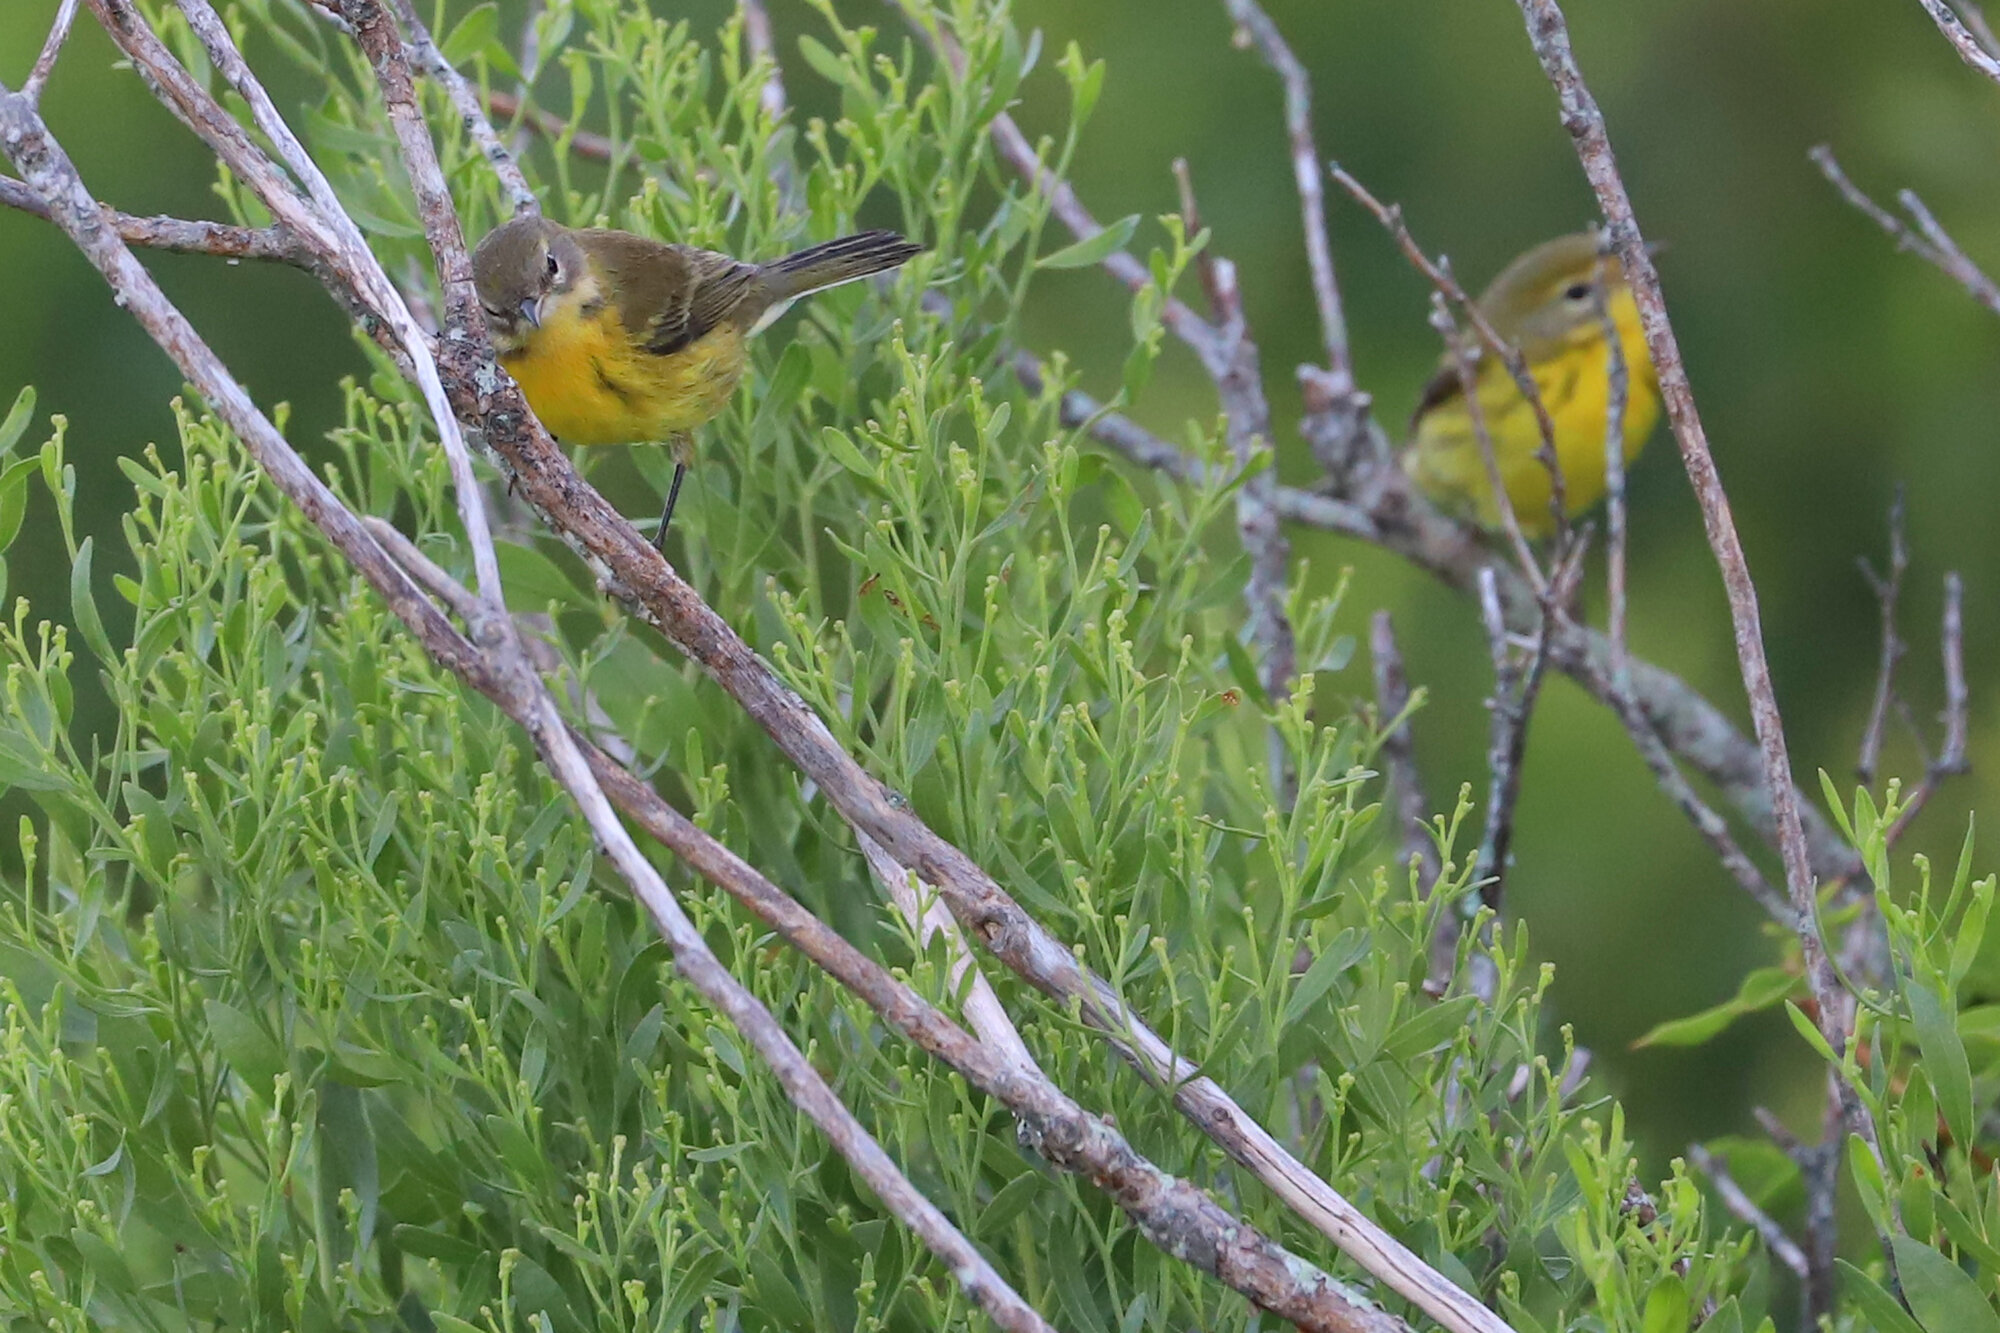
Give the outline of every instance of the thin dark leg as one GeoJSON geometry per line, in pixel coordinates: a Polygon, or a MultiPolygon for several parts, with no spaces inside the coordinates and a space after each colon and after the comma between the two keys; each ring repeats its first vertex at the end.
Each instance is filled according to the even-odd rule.
{"type": "Polygon", "coordinates": [[[654,544],[664,555],[664,545],[670,521],[675,509],[687,468],[686,464],[676,463],[675,470],[664,509],[657,528],[654,544]]]}

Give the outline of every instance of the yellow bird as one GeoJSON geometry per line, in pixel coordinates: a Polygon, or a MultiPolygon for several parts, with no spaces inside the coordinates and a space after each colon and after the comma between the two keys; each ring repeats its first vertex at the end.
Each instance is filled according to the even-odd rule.
{"type": "MultiPolygon", "coordinates": [[[[1598,234],[1585,232],[1548,241],[1513,260],[1476,302],[1499,336],[1521,353],[1552,423],[1569,516],[1598,503],[1607,490],[1606,450],[1610,388],[1610,342],[1599,313],[1600,301],[1615,328],[1628,374],[1628,394],[1623,420],[1623,457],[1628,463],[1638,455],[1659,415],[1658,387],[1633,296],[1615,257],[1600,257],[1598,234]]],[[[1448,353],[1421,398],[1402,459],[1406,473],[1434,504],[1492,530],[1503,522],[1453,355],[1448,353]]],[[[1542,439],[1535,413],[1498,357],[1479,355],[1474,389],[1505,491],[1524,534],[1537,538],[1552,533],[1551,477],[1537,455],[1542,439]]]]}
{"type": "Polygon", "coordinates": [[[692,432],[725,408],[747,364],[747,339],[766,328],[803,295],[898,267],[925,248],[889,231],[866,231],[812,247],[767,264],[746,263],[719,253],[606,229],[569,229],[530,213],[506,222],[483,237],[473,255],[474,281],[500,361],[518,383],[538,418],[562,442],[580,446],[658,442],[672,445],[676,467],[655,541],[662,545],[692,453],[692,432]]]}

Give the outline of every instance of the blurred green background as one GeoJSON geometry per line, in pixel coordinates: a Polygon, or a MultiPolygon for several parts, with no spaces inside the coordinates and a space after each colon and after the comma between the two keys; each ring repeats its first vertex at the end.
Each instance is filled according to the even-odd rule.
{"type": "MultiPolygon", "coordinates": [[[[1905,609],[1905,694],[1927,727],[1938,706],[1936,623],[1943,572],[1964,571],[1976,773],[1951,785],[1905,844],[1949,865],[1970,810],[1989,808],[2000,769],[1993,672],[2000,644],[1991,591],[2000,581],[2000,322],[1841,204],[1804,156],[1829,141],[1857,182],[1882,197],[1915,187],[1973,256],[2000,272],[2000,93],[1961,66],[1916,5],[1894,1],[1826,7],[1799,0],[1571,0],[1571,27],[1648,235],[1669,244],[1661,265],[1700,405],[1759,583],[1769,647],[1799,771],[1813,794],[1819,767],[1847,785],[1875,673],[1877,610],[1854,561],[1880,555],[1891,488],[1907,485],[1913,565],[1905,609]]],[[[1805,1051],[1780,1017],[1750,1022],[1698,1051],[1628,1050],[1646,1028],[1724,998],[1745,970],[1777,956],[1758,916],[1662,797],[1610,716],[1556,677],[1534,722],[1508,907],[1557,971],[1555,1009],[1594,1051],[1656,1168],[1693,1138],[1749,1129],[1749,1107],[1768,1104],[1808,1130],[1818,1094],[1805,1051]]],[[[1314,75],[1318,143],[1386,199],[1401,201],[1419,238],[1477,286],[1526,245],[1592,221],[1592,203],[1510,0],[1272,0],[1270,9],[1314,75]]],[[[1275,80],[1254,55],[1237,49],[1216,0],[1016,0],[1021,26],[1042,28],[1048,55],[1024,88],[1020,117],[1031,131],[1056,131],[1066,103],[1051,60],[1070,39],[1109,62],[1109,78],[1072,176],[1103,219],[1173,208],[1172,158],[1188,158],[1217,249],[1237,260],[1278,418],[1286,476],[1308,481],[1291,368],[1319,348],[1275,80]]],[[[117,519],[131,496],[111,457],[170,439],[175,373],[51,226],[0,210],[6,321],[0,336],[0,398],[35,383],[44,409],[69,416],[87,527],[100,535],[99,579],[121,566],[117,519]]],[[[147,263],[263,403],[290,402],[294,438],[312,440],[336,420],[339,376],[362,366],[341,319],[308,278],[289,271],[154,254],[147,263]]],[[[1293,534],[1315,580],[1356,568],[1347,617],[1358,634],[1375,606],[1394,610],[1413,678],[1432,691],[1417,724],[1420,760],[1434,805],[1484,776],[1486,652],[1470,608],[1381,554],[1318,534],[1293,534]]],[[[126,72],[85,17],[53,81],[44,110],[98,193],[129,211],[215,216],[210,161],[126,72]]],[[[1633,644],[1743,717],[1725,606],[1687,486],[1663,432],[1633,474],[1633,644]]],[[[1334,199],[1331,227],[1359,372],[1383,419],[1398,431],[1436,354],[1421,283],[1359,209],[1334,199]]],[[[1127,337],[1124,295],[1098,272],[1049,273],[1030,306],[1030,343],[1071,352],[1094,389],[1113,390],[1127,337]]],[[[1168,434],[1216,407],[1191,358],[1175,353],[1138,414],[1168,434]]],[[[0,81],[19,84],[56,0],[11,0],[0,7],[0,81]]],[[[9,586],[54,614],[65,604],[60,543],[21,542],[12,551],[9,586]]],[[[797,0],[772,0],[783,55],[818,22],[797,0]]],[[[1321,690],[1361,699],[1369,692],[1365,655],[1321,690]]],[[[727,5],[651,3],[710,32],[727,5]]],[[[818,93],[802,61],[788,59],[794,97],[810,111],[818,93]]],[[[1897,732],[1885,768],[1915,776],[1916,748],[1897,732]]]]}

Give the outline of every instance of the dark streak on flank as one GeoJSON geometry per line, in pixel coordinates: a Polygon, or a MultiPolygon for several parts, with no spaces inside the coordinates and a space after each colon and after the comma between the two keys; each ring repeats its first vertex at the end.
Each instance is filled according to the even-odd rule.
{"type": "Polygon", "coordinates": [[[622,405],[629,409],[634,406],[634,398],[630,390],[609,376],[598,358],[592,357],[590,362],[593,373],[599,385],[619,400],[622,405]]]}

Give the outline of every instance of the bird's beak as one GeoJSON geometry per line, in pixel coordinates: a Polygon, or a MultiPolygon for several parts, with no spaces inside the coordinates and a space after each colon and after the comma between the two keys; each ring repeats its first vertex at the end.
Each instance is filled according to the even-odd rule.
{"type": "Polygon", "coordinates": [[[520,315],[530,326],[538,329],[541,325],[540,298],[531,298],[523,301],[518,308],[520,315]]]}

